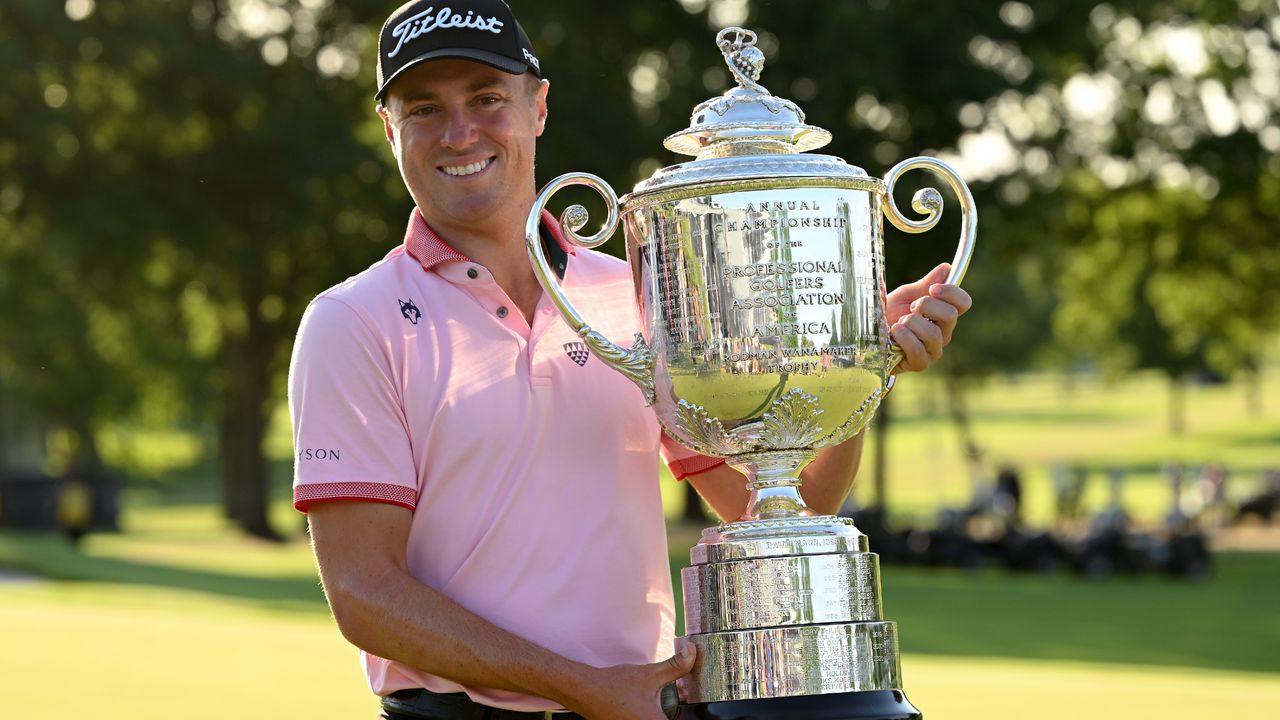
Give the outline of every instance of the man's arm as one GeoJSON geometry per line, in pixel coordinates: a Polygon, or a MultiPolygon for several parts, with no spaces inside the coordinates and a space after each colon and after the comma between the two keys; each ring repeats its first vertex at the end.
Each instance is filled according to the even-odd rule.
{"type": "MultiPolygon", "coordinates": [[[[942,284],[951,267],[944,262],[920,280],[897,288],[886,297],[885,312],[891,335],[903,350],[904,358],[894,372],[921,372],[939,359],[950,340],[959,317],[970,308],[972,301],[968,294],[957,286],[942,284]]],[[[852,488],[862,453],[864,432],[842,443],[819,451],[816,458],[801,473],[800,493],[809,507],[821,514],[835,514],[852,488]]],[[[749,495],[744,476],[725,464],[686,478],[723,519],[730,521],[738,519],[745,509],[749,495]]]]}
{"type": "Polygon", "coordinates": [[[348,640],[365,651],[463,684],[516,691],[549,699],[588,718],[634,718],[638,720],[665,720],[658,701],[660,688],[693,668],[693,645],[685,645],[688,650],[660,663],[597,668],[570,660],[493,625],[409,574],[405,553],[412,512],[399,506],[367,502],[332,501],[313,505],[309,514],[311,535],[326,596],[342,633],[348,640]]]}
{"type": "MultiPolygon", "coordinates": [[[[806,504],[819,514],[836,514],[852,487],[862,452],[864,433],[860,433],[841,444],[820,450],[815,459],[801,471],[802,484],[799,491],[806,504]]],[[[738,519],[745,510],[749,496],[744,475],[726,465],[720,465],[711,469],[685,478],[723,520],[732,521],[738,519]]]]}

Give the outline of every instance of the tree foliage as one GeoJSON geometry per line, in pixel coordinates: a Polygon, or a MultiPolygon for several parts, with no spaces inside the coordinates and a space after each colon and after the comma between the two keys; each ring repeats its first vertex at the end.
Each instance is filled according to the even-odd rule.
{"type": "MultiPolygon", "coordinates": [[[[1160,367],[1174,376],[1207,366],[1228,374],[1260,362],[1260,335],[1275,332],[1280,312],[1280,246],[1272,237],[1280,206],[1280,60],[1276,3],[1259,0],[1124,0],[1109,4],[980,0],[955,6],[911,0],[593,2],[512,0],[551,80],[549,128],[539,144],[539,182],[571,170],[598,173],[621,193],[661,166],[684,160],[662,149],[661,138],[686,126],[691,107],[731,84],[713,40],[717,28],[736,23],[757,29],[767,62],[761,83],[798,104],[835,138],[825,150],[877,175],[912,154],[935,154],[955,164],[970,181],[980,209],[978,254],[965,284],[977,300],[941,369],[963,380],[1040,363],[1098,362],[1105,368],[1160,367]]],[[[0,390],[69,439],[65,467],[98,465],[94,439],[106,424],[125,420],[182,425],[209,437],[220,458],[229,516],[250,531],[266,536],[267,470],[261,447],[269,413],[282,399],[287,359],[300,312],[315,293],[366,266],[397,243],[409,205],[372,108],[373,56],[379,22],[396,2],[312,0],[11,0],[0,12],[0,192],[0,390]]],[[[923,237],[886,232],[890,284],[914,279],[951,254],[960,219],[953,201],[938,228],[923,237]]],[[[921,184],[939,184],[923,174],[902,186],[900,204],[921,184]]],[[[585,190],[556,200],[600,206],[585,190]]],[[[622,254],[620,236],[606,248],[622,254]]]]}

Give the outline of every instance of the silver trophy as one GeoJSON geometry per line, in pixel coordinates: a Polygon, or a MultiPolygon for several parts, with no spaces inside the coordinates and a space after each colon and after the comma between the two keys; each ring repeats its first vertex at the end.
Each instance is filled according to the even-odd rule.
{"type": "Polygon", "coordinates": [[[961,238],[947,283],[961,282],[975,243],[976,212],[969,188],[954,170],[939,160],[921,156],[900,162],[881,180],[837,157],[804,153],[829,143],[829,132],[807,124],[797,105],[771,94],[757,82],[765,60],[752,31],[727,27],[716,38],[738,86],[694,108],[690,127],[665,139],[665,147],[696,159],[659,170],[620,200],[602,179],[585,173],[564,174],[543,188],[526,223],[526,246],[541,284],[568,323],[599,358],[638,384],[668,434],[695,451],[723,458],[746,477],[751,499],[739,519],[704,530],[683,573],[685,628],[700,654],[693,672],[678,684],[681,718],[915,718],[921,715],[903,696],[896,626],[883,618],[877,558],[851,520],[809,510],[798,491],[801,471],[819,450],[850,439],[866,426],[891,385],[901,353],[891,341],[884,312],[883,217],[905,232],[920,233],[937,225],[943,197],[931,187],[917,192],[911,205],[923,218],[907,219],[893,202],[894,185],[905,172],[925,167],[945,179],[962,204],[961,238]],[[588,185],[604,198],[609,215],[598,234],[583,237],[586,209],[571,205],[559,218],[570,241],[588,249],[607,241],[622,218],[644,330],[627,349],[593,331],[558,286],[542,249],[537,221],[550,196],[567,185],[588,185]]]}

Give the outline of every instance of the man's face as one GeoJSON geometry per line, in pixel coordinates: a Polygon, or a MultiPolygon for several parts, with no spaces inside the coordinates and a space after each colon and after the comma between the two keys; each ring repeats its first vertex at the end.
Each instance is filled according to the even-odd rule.
{"type": "Polygon", "coordinates": [[[542,134],[546,117],[546,82],[536,83],[531,77],[509,74],[482,64],[463,60],[447,59],[422,63],[395,80],[389,89],[383,115],[388,138],[393,146],[404,181],[427,220],[445,226],[453,224],[473,224],[492,217],[496,211],[533,195],[535,139],[542,134]]]}

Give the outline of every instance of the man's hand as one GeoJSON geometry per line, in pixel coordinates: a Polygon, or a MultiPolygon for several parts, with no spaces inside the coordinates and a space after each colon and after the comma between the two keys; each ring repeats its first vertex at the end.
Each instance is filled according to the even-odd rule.
{"type": "Polygon", "coordinates": [[[901,286],[888,294],[885,311],[891,335],[903,350],[904,358],[894,373],[923,371],[942,356],[944,347],[950,342],[958,318],[971,307],[972,301],[969,294],[956,285],[943,284],[950,270],[949,263],[943,263],[918,281],[901,286]]]}
{"type": "Polygon", "coordinates": [[[665,661],[644,665],[622,665],[594,669],[586,678],[576,697],[565,706],[589,720],[667,720],[661,706],[660,695],[664,686],[687,674],[693,669],[696,658],[696,647],[690,642],[680,637],[677,641],[677,653],[665,661]]]}

